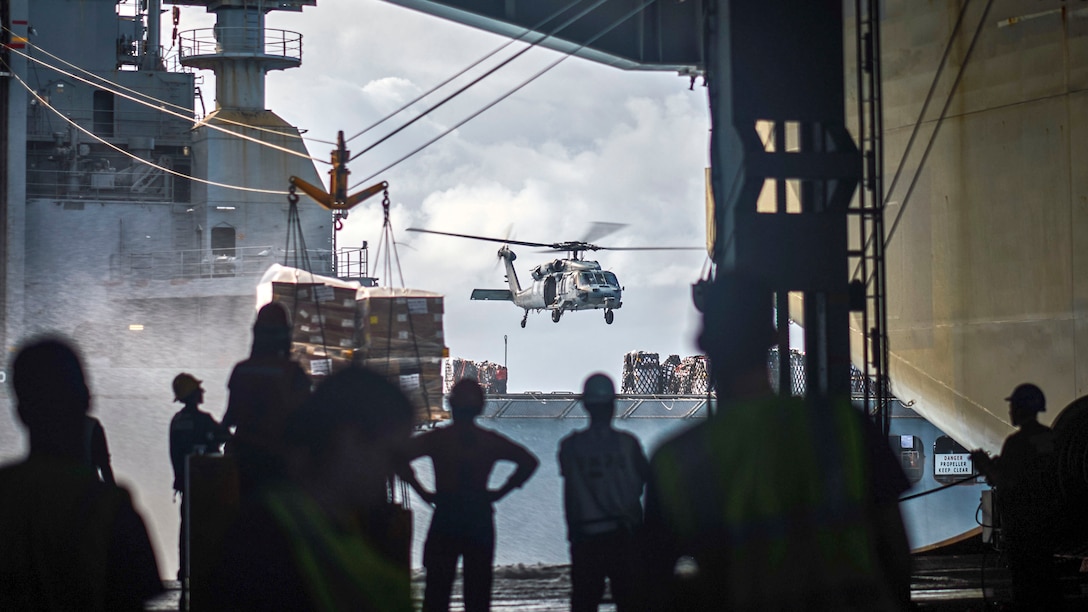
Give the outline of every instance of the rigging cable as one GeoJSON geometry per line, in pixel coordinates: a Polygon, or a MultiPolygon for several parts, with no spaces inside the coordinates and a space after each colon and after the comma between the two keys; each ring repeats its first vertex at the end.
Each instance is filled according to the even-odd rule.
{"type": "MultiPolygon", "coordinates": [[[[519,36],[511,39],[433,87],[385,116],[374,123],[346,139],[345,143],[349,142],[378,126],[420,101],[451,82],[524,37],[585,0],[575,0],[539,22],[530,28],[525,29],[519,36]]],[[[530,46],[535,46],[548,37],[546,36],[530,44],[530,46]]]]}
{"type": "MultiPolygon", "coordinates": [[[[50,52],[33,42],[28,42],[29,46],[45,54],[54,60],[91,77],[125,91],[130,94],[142,97],[153,102],[157,102],[166,107],[172,107],[183,112],[193,112],[193,110],[145,93],[112,81],[108,78],[90,71],[50,52]]],[[[224,123],[241,126],[260,132],[269,132],[286,136],[292,138],[298,138],[328,145],[337,145],[329,140],[302,136],[280,132],[271,127],[262,127],[228,119],[219,119],[224,123]]],[[[40,63],[50,69],[59,72],[61,71],[51,64],[30,56],[26,57],[40,63]]],[[[116,95],[114,90],[107,87],[88,83],[93,87],[99,87],[107,90],[116,95]]],[[[3,27],[9,34],[14,34],[11,29],[3,27]]],[[[169,74],[186,74],[179,72],[169,72],[169,74]]]]}
{"type": "Polygon", "coordinates": [[[973,474],[971,475],[936,488],[927,490],[904,497],[899,498],[899,502],[907,501],[928,495],[937,492],[941,491],[977,478],[978,474],[973,474]]]}
{"type": "Polygon", "coordinates": [[[367,183],[428,147],[529,84],[561,63],[585,47],[591,44],[655,2],[657,0],[647,0],[569,52],[545,67],[515,87],[470,115],[400,158],[352,186],[352,190],[367,183]]]}
{"type": "MultiPolygon", "coordinates": [[[[85,78],[47,63],[39,59],[18,50],[12,49],[15,53],[44,66],[58,73],[91,86],[111,93],[122,98],[192,123],[197,128],[201,123],[190,116],[158,106],[150,102],[128,95],[93,82],[85,78]]],[[[205,127],[285,153],[311,161],[332,165],[329,161],[315,158],[306,153],[300,152],[231,130],[209,123],[203,123],[205,127]]]]}
{"type": "MultiPolygon", "coordinates": [[[[373,149],[447,103],[484,79],[490,76],[533,48],[536,44],[562,30],[602,5],[609,0],[597,0],[593,5],[570,18],[530,45],[519,51],[447,96],[421,113],[366,147],[351,157],[348,161],[353,160],[373,149]]],[[[507,95],[516,91],[536,78],[542,72],[511,91],[507,95]]],[[[609,27],[605,32],[610,30],[629,17],[625,17],[615,24],[609,27]]],[[[578,47],[578,50],[597,39],[596,37],[578,47]]],[[[559,61],[565,60],[568,55],[562,57],[559,61]]],[[[479,112],[491,107],[487,106],[479,112]]],[[[502,100],[505,96],[495,102],[502,100]]]]}
{"type": "MultiPolygon", "coordinates": [[[[391,204],[388,189],[383,192],[382,206],[383,210],[383,226],[376,256],[380,261],[382,254],[382,246],[386,245],[383,270],[386,278],[391,280],[388,286],[391,298],[387,300],[389,308],[387,317],[390,327],[389,331],[386,335],[385,360],[385,371],[390,371],[394,352],[392,348],[392,333],[393,311],[395,290],[391,283],[394,260],[402,289],[407,297],[406,286],[397,248],[397,244],[391,222],[391,204]]],[[[431,399],[428,394],[427,383],[424,379],[423,364],[417,334],[414,327],[414,317],[409,306],[407,320],[416,364],[419,370],[419,389],[421,393],[423,403],[427,410],[429,420],[431,416],[431,399]]]]}
{"type": "MultiPolygon", "coordinates": [[[[66,60],[50,52],[37,44],[28,41],[28,46],[57,61],[69,67],[100,81],[107,83],[119,89],[144,98],[150,101],[182,111],[192,113],[192,109],[163,100],[146,93],[127,87],[66,60]]],[[[275,129],[250,125],[243,122],[220,118],[215,119],[226,124],[236,125],[257,131],[268,132],[294,138],[327,144],[335,146],[335,142],[312,137],[305,137],[293,134],[286,134],[275,129]]],[[[28,59],[41,63],[49,68],[61,72],[56,67],[27,55],[28,59]]],[[[0,24],[0,28],[12,35],[15,35],[14,31],[0,24]]],[[[114,90],[88,82],[92,86],[101,88],[116,94],[114,90]]],[[[168,72],[172,74],[183,74],[178,72],[168,72]]]]}
{"type": "Polygon", "coordinates": [[[976,46],[977,41],[993,4],[993,0],[988,0],[970,43],[965,53],[964,58],[937,121],[923,154],[918,169],[914,175],[892,224],[885,239],[885,247],[890,242],[896,230],[919,178],[930,153],[960,80],[976,46]]]}
{"type": "Polygon", "coordinates": [[[273,190],[238,186],[194,177],[160,165],[135,155],[103,139],[65,115],[53,106],[36,91],[29,86],[7,63],[0,60],[7,70],[30,94],[34,96],[41,105],[54,113],[66,122],[89,137],[121,154],[141,163],[166,173],[196,182],[213,186],[248,192],[282,195],[289,193],[284,190],[273,190]]]}
{"type": "MultiPolygon", "coordinates": [[[[994,1],[988,0],[974,32],[961,64],[946,98],[918,165],[894,219],[884,238],[885,250],[890,243],[906,209],[914,189],[931,152],[944,121],[949,107],[956,93],[957,88],[974,51],[976,44],[994,1]]],[[[867,286],[872,279],[872,275],[864,281],[867,286]]]]}
{"type": "MultiPolygon", "coordinates": [[[[886,206],[898,182],[914,143],[939,82],[960,28],[971,0],[965,0],[961,8],[956,21],[951,30],[952,33],[947,42],[943,53],[917,119],[913,127],[893,177],[885,194],[876,194],[884,199],[883,205],[886,206]]],[[[867,252],[875,236],[871,233],[867,238],[862,250],[867,252]]],[[[860,260],[852,276],[853,279],[857,279],[861,264],[860,260]]]]}

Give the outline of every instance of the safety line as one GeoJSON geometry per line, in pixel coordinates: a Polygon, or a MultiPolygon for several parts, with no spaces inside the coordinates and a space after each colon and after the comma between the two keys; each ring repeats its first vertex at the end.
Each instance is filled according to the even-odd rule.
{"type": "MultiPolygon", "coordinates": [[[[128,92],[142,97],[148,100],[186,112],[192,112],[192,109],[163,100],[137,90],[127,87],[66,60],[50,52],[44,48],[28,40],[27,44],[32,48],[53,59],[94,78],[128,92]]],[[[254,126],[238,121],[218,118],[217,120],[227,124],[237,125],[252,130],[274,133],[289,137],[336,146],[335,142],[312,137],[308,137],[292,134],[285,134],[274,129],[254,126]]],[[[17,36],[14,31],[0,24],[0,28],[12,35],[17,36]]],[[[53,65],[44,64],[52,69],[57,70],[53,65]]],[[[168,72],[170,74],[178,74],[180,73],[168,72]]]]}
{"type": "Polygon", "coordinates": [[[37,99],[40,104],[83,133],[102,144],[136,161],[169,174],[204,184],[247,192],[262,193],[280,195],[287,195],[288,191],[262,189],[232,185],[190,176],[172,169],[164,167],[139,157],[103,139],[65,115],[54,107],[36,91],[29,86],[11,67],[7,62],[0,60],[12,76],[32,95],[37,99]]]}
{"type": "MultiPolygon", "coordinates": [[[[958,15],[937,67],[936,71],[916,121],[914,125],[892,179],[884,194],[875,194],[882,199],[882,206],[886,207],[898,182],[914,143],[939,82],[962,23],[971,0],[965,0],[958,15]]],[[[870,247],[875,235],[870,233],[862,248],[862,252],[867,252],[870,247]]],[[[863,262],[859,260],[851,277],[853,279],[857,279],[863,262]]]]}
{"type": "Polygon", "coordinates": [[[885,238],[885,249],[890,242],[896,230],[927,160],[954,95],[965,69],[969,62],[978,39],[993,4],[993,0],[988,0],[987,4],[977,26],[970,44],[965,53],[963,62],[960,67],[948,96],[942,109],[928,143],[924,151],[917,170],[913,177],[894,220],[885,238]]]}
{"type": "MultiPolygon", "coordinates": [[[[111,93],[122,98],[175,117],[191,123],[195,126],[199,126],[201,122],[194,120],[191,116],[167,109],[149,102],[93,82],[83,77],[62,69],[16,49],[10,49],[11,51],[58,73],[91,86],[111,93]]],[[[303,153],[250,136],[209,123],[202,123],[205,127],[285,153],[308,160],[331,165],[330,161],[314,158],[307,153],[303,153]]],[[[219,121],[214,116],[212,120],[219,121]]]]}

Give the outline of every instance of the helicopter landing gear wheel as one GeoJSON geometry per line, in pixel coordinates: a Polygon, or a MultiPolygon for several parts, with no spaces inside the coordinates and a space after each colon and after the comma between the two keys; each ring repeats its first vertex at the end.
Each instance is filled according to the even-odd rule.
{"type": "Polygon", "coordinates": [[[529,310],[526,310],[522,320],[521,320],[520,324],[521,328],[525,328],[527,323],[528,311],[529,310]]]}
{"type": "Polygon", "coordinates": [[[610,309],[606,309],[604,314],[605,322],[610,325],[613,323],[614,317],[614,312],[610,309]]]}
{"type": "Polygon", "coordinates": [[[556,309],[552,311],[551,317],[553,321],[553,322],[558,323],[560,320],[562,314],[562,310],[556,309]]]}

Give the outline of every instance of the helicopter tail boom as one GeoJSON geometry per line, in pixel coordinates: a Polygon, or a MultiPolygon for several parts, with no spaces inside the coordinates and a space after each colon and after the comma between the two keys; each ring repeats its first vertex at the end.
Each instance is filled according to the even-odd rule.
{"type": "Polygon", "coordinates": [[[513,295],[511,291],[507,289],[473,289],[470,300],[495,301],[513,301],[513,295]]]}

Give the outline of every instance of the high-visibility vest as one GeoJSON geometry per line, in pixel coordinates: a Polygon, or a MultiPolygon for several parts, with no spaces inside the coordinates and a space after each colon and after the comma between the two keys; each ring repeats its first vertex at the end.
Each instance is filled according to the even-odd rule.
{"type": "Polygon", "coordinates": [[[881,570],[873,533],[871,492],[862,416],[846,402],[835,403],[820,411],[799,398],[772,397],[730,406],[707,422],[661,447],[652,464],[661,517],[684,551],[692,555],[703,571],[700,577],[717,599],[715,608],[733,610],[900,610],[881,570]]]}
{"type": "Polygon", "coordinates": [[[358,530],[346,530],[335,527],[311,498],[299,493],[270,492],[265,497],[265,502],[272,515],[288,536],[297,567],[307,587],[315,609],[333,612],[342,610],[412,612],[409,577],[405,570],[398,568],[369,545],[358,530]]]}

